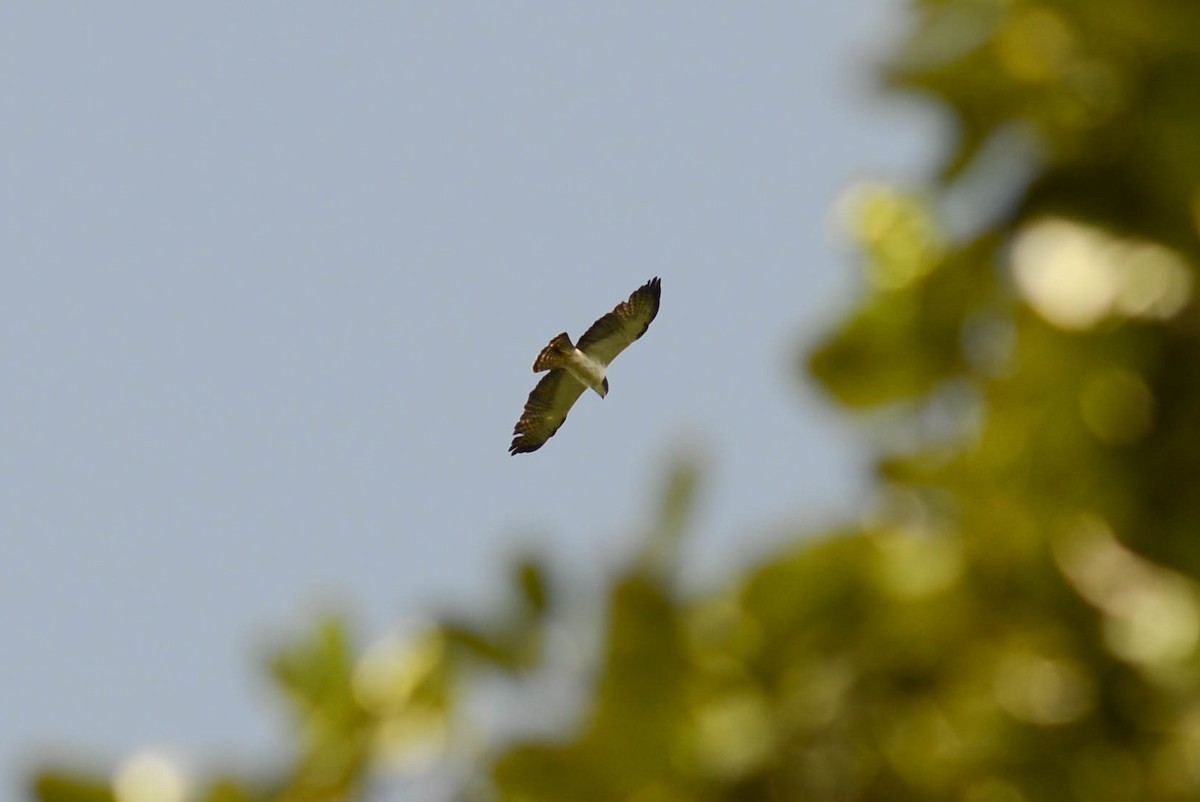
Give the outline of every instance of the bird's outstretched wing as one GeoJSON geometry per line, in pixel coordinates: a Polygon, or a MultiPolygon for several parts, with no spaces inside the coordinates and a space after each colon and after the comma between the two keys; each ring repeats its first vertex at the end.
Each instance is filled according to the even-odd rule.
{"type": "Polygon", "coordinates": [[[522,414],[514,429],[514,437],[509,449],[510,455],[535,451],[557,432],[565,420],[571,408],[585,390],[585,386],[564,369],[556,368],[545,375],[529,395],[522,414]]]}
{"type": "Polygon", "coordinates": [[[631,294],[628,300],[617,305],[614,309],[597,320],[579,339],[576,345],[582,351],[606,366],[626,348],[643,335],[659,310],[661,291],[660,279],[655,277],[631,294]]]}

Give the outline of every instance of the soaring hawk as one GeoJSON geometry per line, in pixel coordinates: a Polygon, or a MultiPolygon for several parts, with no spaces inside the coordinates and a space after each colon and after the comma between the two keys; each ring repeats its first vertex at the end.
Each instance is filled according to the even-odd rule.
{"type": "Polygon", "coordinates": [[[521,416],[514,428],[514,437],[509,449],[512,454],[536,451],[561,427],[573,405],[588,386],[603,398],[608,390],[606,367],[628,346],[643,335],[659,310],[661,289],[660,279],[655,277],[631,294],[629,298],[596,321],[573,346],[567,333],[558,334],[540,353],[533,365],[534,372],[550,371],[539,382],[529,396],[521,416]]]}

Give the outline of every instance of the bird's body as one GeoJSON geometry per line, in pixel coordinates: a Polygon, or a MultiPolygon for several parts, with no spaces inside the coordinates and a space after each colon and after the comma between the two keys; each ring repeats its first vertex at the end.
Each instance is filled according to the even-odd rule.
{"type": "Polygon", "coordinates": [[[565,356],[561,365],[576,380],[595,391],[602,398],[606,396],[608,391],[608,384],[606,376],[606,366],[574,346],[570,353],[565,356]]]}
{"type": "Polygon", "coordinates": [[[509,450],[513,454],[530,452],[538,449],[561,427],[570,409],[586,388],[591,388],[603,398],[608,392],[607,366],[630,344],[642,336],[658,312],[661,292],[660,279],[654,278],[634,292],[629,299],[598,320],[573,344],[565,332],[556,336],[540,353],[533,365],[534,372],[548,371],[530,394],[521,417],[514,429],[514,438],[509,450]]]}

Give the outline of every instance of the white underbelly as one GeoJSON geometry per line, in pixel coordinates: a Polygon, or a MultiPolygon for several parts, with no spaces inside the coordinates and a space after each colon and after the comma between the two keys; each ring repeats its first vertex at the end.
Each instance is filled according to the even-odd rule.
{"type": "Polygon", "coordinates": [[[602,387],[605,377],[605,366],[578,349],[574,349],[573,353],[567,357],[564,367],[579,381],[603,396],[602,387]]]}

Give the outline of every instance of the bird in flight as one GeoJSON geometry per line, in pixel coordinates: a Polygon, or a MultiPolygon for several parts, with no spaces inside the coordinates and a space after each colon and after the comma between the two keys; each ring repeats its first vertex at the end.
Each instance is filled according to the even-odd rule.
{"type": "Polygon", "coordinates": [[[559,430],[570,410],[586,388],[590,388],[603,398],[608,392],[607,367],[620,353],[643,335],[660,308],[661,280],[655,277],[632,293],[628,299],[600,318],[573,344],[565,332],[554,337],[538,356],[533,365],[534,372],[549,371],[530,393],[522,414],[514,429],[514,437],[509,449],[510,455],[536,451],[559,430]]]}

